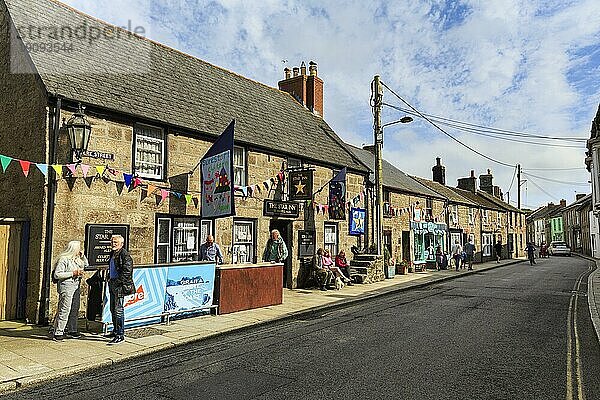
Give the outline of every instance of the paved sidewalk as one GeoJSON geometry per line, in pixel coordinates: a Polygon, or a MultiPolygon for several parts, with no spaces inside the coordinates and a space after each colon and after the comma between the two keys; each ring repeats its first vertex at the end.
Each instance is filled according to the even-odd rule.
{"type": "MultiPolygon", "coordinates": [[[[0,392],[7,391],[90,369],[108,365],[134,357],[155,352],[232,331],[287,318],[321,309],[336,307],[353,302],[363,301],[372,297],[426,285],[481,271],[523,262],[523,258],[475,265],[475,271],[460,270],[431,271],[398,275],[394,278],[370,284],[359,284],[344,287],[341,291],[331,290],[325,291],[302,289],[285,289],[283,304],[223,315],[207,315],[173,321],[170,325],[158,324],[136,330],[128,329],[125,343],[114,346],[106,346],[108,340],[97,334],[85,333],[83,338],[55,342],[48,339],[47,329],[15,322],[0,322],[0,392]]],[[[597,297],[600,301],[600,276],[594,290],[598,291],[597,297]]]]}

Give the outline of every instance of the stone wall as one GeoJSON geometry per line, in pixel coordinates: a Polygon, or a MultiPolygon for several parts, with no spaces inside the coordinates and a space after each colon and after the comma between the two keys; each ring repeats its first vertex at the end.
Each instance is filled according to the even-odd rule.
{"type": "MultiPolygon", "coordinates": [[[[48,118],[47,100],[40,81],[30,65],[30,61],[21,43],[11,43],[9,37],[9,20],[4,4],[0,2],[0,111],[0,154],[19,159],[40,163],[47,163],[47,130],[49,125],[48,118]]],[[[18,162],[13,160],[5,172],[0,171],[0,218],[16,218],[30,221],[30,236],[28,257],[26,317],[28,321],[36,322],[38,318],[43,259],[43,237],[45,233],[45,209],[46,189],[44,176],[36,167],[31,166],[29,176],[25,177],[18,162]]]]}

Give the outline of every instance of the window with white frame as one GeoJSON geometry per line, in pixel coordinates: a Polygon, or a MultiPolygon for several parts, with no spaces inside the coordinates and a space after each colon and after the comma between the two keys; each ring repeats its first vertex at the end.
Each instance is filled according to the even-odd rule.
{"type": "Polygon", "coordinates": [[[153,179],[164,179],[165,143],[164,129],[143,124],[135,124],[134,131],[135,142],[134,143],[134,171],[138,176],[153,179]]]}
{"type": "Polygon", "coordinates": [[[211,221],[202,221],[196,217],[175,217],[166,215],[157,217],[156,235],[155,258],[155,263],[164,263],[184,261],[194,261],[199,260],[199,249],[201,244],[205,241],[208,234],[214,235],[211,221]]]}
{"type": "Polygon", "coordinates": [[[234,185],[242,186],[246,186],[246,153],[244,148],[236,146],[234,148],[233,160],[234,172],[234,185]]]}
{"type": "Polygon", "coordinates": [[[338,228],[337,224],[325,223],[324,226],[324,249],[329,250],[330,256],[335,257],[338,253],[338,228]]]}
{"type": "Polygon", "coordinates": [[[494,234],[492,233],[483,233],[482,236],[482,250],[483,256],[491,256],[492,254],[492,249],[494,241],[494,234]]]}
{"type": "Polygon", "coordinates": [[[459,222],[459,218],[458,205],[451,205],[451,220],[453,224],[457,225],[459,222]]]}
{"type": "Polygon", "coordinates": [[[482,210],[482,224],[487,225],[489,222],[489,210],[482,210]]]}
{"type": "Polygon", "coordinates": [[[475,222],[475,209],[470,207],[469,210],[468,216],[469,220],[469,224],[473,225],[475,222]]]}
{"type": "Polygon", "coordinates": [[[255,220],[235,220],[233,226],[233,238],[232,259],[232,263],[237,264],[249,264],[255,262],[256,253],[255,220]]]}

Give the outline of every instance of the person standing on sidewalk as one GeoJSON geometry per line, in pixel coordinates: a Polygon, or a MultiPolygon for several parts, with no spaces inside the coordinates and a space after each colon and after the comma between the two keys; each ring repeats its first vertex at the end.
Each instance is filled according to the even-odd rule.
{"type": "Polygon", "coordinates": [[[497,263],[499,263],[500,262],[503,245],[502,244],[501,239],[498,239],[498,240],[494,246],[494,249],[496,257],[497,263]]]}
{"type": "Polygon", "coordinates": [[[88,266],[88,261],[82,251],[80,241],[70,241],[62,253],[60,254],[52,275],[53,281],[57,283],[57,289],[59,297],[57,313],[53,325],[53,340],[60,341],[66,336],[68,338],[78,338],[82,335],[78,333],[77,322],[80,304],[80,283],[84,272],[84,268],[88,266]]]}
{"type": "Polygon", "coordinates": [[[526,247],[525,250],[527,253],[530,264],[531,265],[532,265],[536,264],[535,259],[534,261],[535,251],[535,247],[532,242],[529,242],[526,247]]]}
{"type": "Polygon", "coordinates": [[[468,265],[468,270],[473,270],[472,265],[476,249],[472,238],[469,238],[469,239],[468,243],[464,245],[464,250],[466,254],[466,261],[468,265]]]}
{"type": "Polygon", "coordinates": [[[275,262],[279,263],[284,261],[288,256],[288,252],[287,247],[280,235],[280,232],[276,229],[272,229],[270,238],[267,242],[263,256],[263,261],[268,262],[275,262]]]}
{"type": "Polygon", "coordinates": [[[113,339],[107,344],[117,344],[124,341],[124,297],[135,293],[135,286],[132,278],[133,270],[133,260],[128,251],[123,248],[124,242],[124,238],[120,235],[113,235],[111,239],[112,250],[109,263],[109,278],[108,282],[110,298],[110,308],[113,326],[113,330],[109,336],[113,339]]]}
{"type": "Polygon", "coordinates": [[[455,267],[456,271],[458,271],[460,266],[461,259],[462,247],[459,242],[457,239],[452,247],[452,257],[455,263],[455,267]]]}

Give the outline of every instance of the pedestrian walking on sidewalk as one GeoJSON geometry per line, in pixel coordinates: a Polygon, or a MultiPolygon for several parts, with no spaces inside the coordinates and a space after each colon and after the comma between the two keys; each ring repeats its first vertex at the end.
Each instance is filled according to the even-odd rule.
{"type": "Polygon", "coordinates": [[[526,247],[525,250],[527,253],[530,264],[531,265],[532,265],[536,264],[535,259],[534,261],[535,251],[535,247],[532,242],[529,242],[526,247]]]}
{"type": "Polygon", "coordinates": [[[64,250],[59,256],[58,260],[52,274],[53,281],[57,284],[57,289],[59,297],[57,311],[53,325],[54,330],[53,335],[53,340],[57,341],[61,341],[65,336],[69,338],[79,338],[77,323],[80,304],[80,285],[81,279],[84,273],[84,268],[88,266],[88,261],[82,250],[80,241],[70,241],[64,250]]]}
{"type": "Polygon", "coordinates": [[[288,251],[286,245],[280,235],[280,232],[276,229],[271,230],[271,236],[267,243],[265,250],[263,254],[263,261],[268,262],[275,262],[279,263],[284,261],[288,256],[288,251]]]}
{"type": "Polygon", "coordinates": [[[109,264],[108,283],[110,298],[110,310],[112,318],[113,330],[109,336],[113,339],[107,344],[117,344],[124,341],[124,297],[135,293],[135,286],[132,278],[133,270],[133,260],[129,253],[124,247],[124,238],[120,235],[113,235],[111,238],[112,251],[110,257],[109,264]]]}
{"type": "Polygon", "coordinates": [[[468,270],[473,270],[472,265],[476,249],[472,238],[470,238],[467,244],[465,244],[464,248],[466,255],[466,261],[468,265],[468,270]]]}
{"type": "Polygon", "coordinates": [[[497,263],[499,263],[501,258],[501,254],[503,246],[501,241],[499,238],[497,242],[494,246],[494,249],[496,257],[497,263]]]}
{"type": "Polygon", "coordinates": [[[452,247],[452,257],[455,263],[455,267],[456,271],[458,271],[460,266],[461,259],[462,247],[459,242],[457,239],[452,247]]]}

